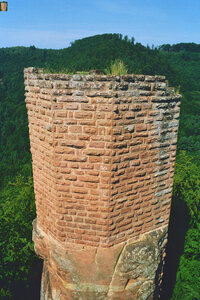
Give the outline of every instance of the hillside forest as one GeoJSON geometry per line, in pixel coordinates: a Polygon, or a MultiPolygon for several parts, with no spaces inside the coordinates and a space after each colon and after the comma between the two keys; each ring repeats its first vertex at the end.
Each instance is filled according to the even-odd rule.
{"type": "Polygon", "coordinates": [[[129,38],[120,34],[104,34],[77,40],[72,43],[70,47],[58,50],[46,49],[39,49],[34,46],[22,47],[0,48],[0,299],[39,299],[39,292],[42,263],[40,259],[36,257],[31,239],[32,229],[32,222],[35,217],[34,193],[33,188],[31,160],[26,109],[25,105],[23,71],[24,67],[43,67],[47,72],[72,73],[79,71],[88,71],[92,69],[98,69],[107,70],[113,61],[119,59],[124,62],[129,73],[153,75],[165,75],[169,81],[169,85],[175,87],[176,91],[182,94],[182,99],[175,172],[171,213],[169,229],[169,240],[167,250],[167,257],[164,272],[162,295],[162,299],[181,300],[189,300],[200,299],[200,44],[190,43],[181,43],[173,45],[166,44],[158,47],[146,46],[136,42],[134,38],[129,38]]]}

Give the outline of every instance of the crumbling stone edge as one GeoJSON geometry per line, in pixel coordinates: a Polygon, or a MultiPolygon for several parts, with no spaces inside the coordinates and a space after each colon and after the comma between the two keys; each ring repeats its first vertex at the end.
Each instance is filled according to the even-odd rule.
{"type": "Polygon", "coordinates": [[[63,248],[62,244],[46,235],[37,225],[36,218],[33,223],[33,238],[36,253],[44,260],[44,264],[41,289],[41,300],[46,299],[50,300],[79,299],[87,300],[88,299],[106,299],[110,300],[119,299],[128,299],[147,300],[154,299],[155,285],[160,285],[162,277],[162,272],[165,253],[165,248],[167,240],[167,226],[152,231],[142,235],[138,238],[132,238],[127,241],[109,248],[104,248],[81,245],[77,246],[70,244],[66,245],[66,249],[63,248]]]}

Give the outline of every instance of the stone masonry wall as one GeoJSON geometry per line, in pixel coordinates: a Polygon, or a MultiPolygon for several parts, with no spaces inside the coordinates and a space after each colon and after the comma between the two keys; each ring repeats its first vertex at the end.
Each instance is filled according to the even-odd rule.
{"type": "Polygon", "coordinates": [[[28,110],[35,192],[38,220],[38,224],[46,233],[50,234],[62,243],[71,242],[107,247],[137,235],[159,227],[168,223],[172,188],[179,113],[180,96],[167,91],[167,84],[163,76],[125,75],[121,77],[115,76],[89,75],[65,75],[43,74],[41,69],[29,68],[25,70],[26,102],[28,110]]]}
{"type": "MultiPolygon", "coordinates": [[[[180,101],[181,97],[168,87],[164,76],[125,75],[121,76],[89,75],[44,74],[42,69],[28,68],[24,70],[26,95],[26,104],[28,112],[30,140],[33,163],[33,171],[35,195],[37,212],[37,230],[43,232],[43,236],[49,237],[64,249],[70,248],[83,249],[82,246],[86,246],[106,248],[114,247],[131,239],[139,240],[146,233],[159,230],[168,226],[174,171],[180,101]]],[[[45,259],[48,260],[48,254],[45,259]]]]}

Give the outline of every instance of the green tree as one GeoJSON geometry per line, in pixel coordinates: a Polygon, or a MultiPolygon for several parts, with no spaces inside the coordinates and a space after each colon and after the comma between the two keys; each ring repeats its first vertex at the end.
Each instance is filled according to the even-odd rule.
{"type": "Polygon", "coordinates": [[[179,155],[177,159],[176,166],[174,184],[173,199],[175,206],[177,202],[184,201],[188,208],[190,216],[190,227],[186,234],[184,247],[184,251],[181,257],[177,274],[176,278],[176,282],[171,300],[177,300],[181,299],[186,300],[190,299],[192,300],[196,300],[200,299],[200,228],[200,176],[199,167],[193,162],[192,158],[183,151],[179,155]]]}
{"type": "MultiPolygon", "coordinates": [[[[8,183],[6,187],[2,189],[0,196],[1,196],[0,209],[0,285],[2,288],[0,292],[1,297],[11,295],[15,298],[16,291],[13,290],[14,286],[16,288],[20,282],[24,282],[24,289],[29,286],[32,279],[34,265],[39,263],[33,248],[33,244],[31,240],[32,230],[32,222],[35,217],[35,208],[32,178],[30,176],[26,177],[20,174],[16,177],[14,181],[8,183]]],[[[22,295],[25,293],[21,290],[22,295]]],[[[25,169],[23,173],[27,173],[25,169]]],[[[28,165],[23,168],[26,169],[28,165]]]]}

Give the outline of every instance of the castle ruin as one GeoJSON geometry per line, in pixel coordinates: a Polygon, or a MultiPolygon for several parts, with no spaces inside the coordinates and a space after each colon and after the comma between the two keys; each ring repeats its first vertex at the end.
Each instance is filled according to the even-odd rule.
{"type": "Polygon", "coordinates": [[[27,68],[24,72],[31,149],[33,165],[33,172],[37,217],[33,226],[33,238],[36,252],[44,261],[41,288],[41,299],[56,300],[81,299],[86,300],[107,299],[112,300],[153,299],[155,285],[159,286],[165,253],[172,192],[181,96],[168,87],[164,76],[125,75],[121,76],[103,75],[90,75],[44,74],[43,69],[27,68]]]}

